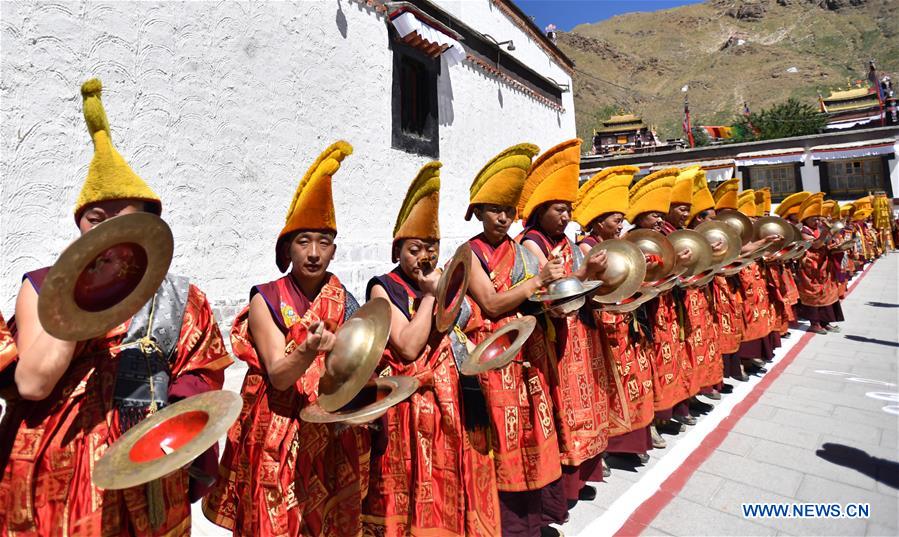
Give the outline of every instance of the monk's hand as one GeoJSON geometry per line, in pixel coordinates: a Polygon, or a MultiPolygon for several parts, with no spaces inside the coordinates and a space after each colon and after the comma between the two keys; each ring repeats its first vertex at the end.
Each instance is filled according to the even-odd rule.
{"type": "Polygon", "coordinates": [[[442,274],[442,270],[438,269],[432,271],[427,275],[420,273],[418,279],[418,285],[422,292],[427,295],[436,295],[437,291],[438,283],[442,274]]]}
{"type": "Polygon", "coordinates": [[[587,271],[588,277],[598,278],[604,273],[607,267],[607,255],[605,251],[601,251],[587,259],[587,271]]]}
{"type": "Polygon", "coordinates": [[[769,243],[784,239],[783,238],[783,236],[776,234],[772,235],[770,235],[764,238],[764,242],[769,243]]]}
{"type": "Polygon", "coordinates": [[[564,277],[565,275],[565,271],[561,258],[552,258],[541,268],[538,276],[541,287],[564,277]]]}
{"type": "Polygon", "coordinates": [[[713,252],[718,253],[724,251],[726,248],[725,243],[724,241],[719,239],[711,243],[710,245],[713,251],[713,252]]]}
{"type": "Polygon", "coordinates": [[[333,332],[326,329],[325,325],[322,321],[318,321],[309,326],[309,333],[303,344],[305,352],[308,354],[316,355],[322,352],[329,352],[333,349],[336,338],[333,332]]]}
{"type": "Polygon", "coordinates": [[[678,260],[679,260],[684,263],[688,263],[691,259],[692,255],[689,249],[684,249],[677,254],[678,260]]]}
{"type": "Polygon", "coordinates": [[[662,263],[662,258],[656,254],[652,254],[644,253],[644,255],[647,267],[647,270],[651,270],[661,265],[662,263]]]}

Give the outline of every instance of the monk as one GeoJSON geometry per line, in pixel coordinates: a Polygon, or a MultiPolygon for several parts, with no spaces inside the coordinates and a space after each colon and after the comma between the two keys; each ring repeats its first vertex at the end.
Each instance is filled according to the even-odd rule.
{"type": "Polygon", "coordinates": [[[803,239],[812,241],[812,245],[801,260],[798,276],[798,284],[801,302],[798,308],[798,315],[810,322],[810,331],[821,335],[837,329],[831,323],[843,321],[842,310],[839,303],[839,288],[832,259],[828,254],[828,243],[830,239],[830,229],[822,220],[823,202],[823,194],[817,193],[810,196],[801,204],[798,217],[803,225],[802,231],[803,239]]]}
{"type": "MultiPolygon", "coordinates": [[[[556,419],[556,427],[560,434],[560,448],[565,495],[570,504],[595,498],[595,489],[585,483],[602,480],[601,455],[607,444],[608,422],[608,407],[605,370],[601,349],[592,349],[590,329],[575,313],[561,318],[542,315],[546,323],[543,345],[537,343],[526,347],[526,359],[533,364],[540,364],[549,379],[556,419]]],[[[519,213],[526,225],[518,240],[523,247],[536,257],[540,266],[560,259],[567,274],[583,281],[594,278],[605,270],[605,254],[601,253],[587,259],[564,232],[571,219],[571,205],[577,197],[580,151],[580,139],[564,142],[548,150],[535,160],[519,202],[519,213]]]]}
{"type": "Polygon", "coordinates": [[[479,312],[465,304],[458,320],[459,332],[439,333],[433,323],[435,299],[440,272],[436,270],[440,237],[438,213],[441,163],[432,161],[422,168],[410,187],[399,213],[394,231],[393,260],[397,265],[391,272],[374,278],[368,284],[368,298],[385,298],[391,305],[391,326],[389,343],[380,365],[381,374],[413,376],[419,379],[420,387],[410,398],[389,409],[381,422],[385,428],[375,436],[372,460],[371,486],[363,507],[364,534],[397,536],[437,534],[451,536],[491,536],[500,534],[500,514],[493,463],[489,456],[485,404],[476,379],[460,376],[455,348],[465,348],[465,338],[458,335],[470,324],[478,324],[479,312]],[[466,388],[478,396],[479,402],[466,406],[466,388]],[[484,417],[479,424],[474,422],[474,414],[484,417]]]}
{"type": "Polygon", "coordinates": [[[369,431],[364,427],[312,424],[299,420],[300,409],[316,400],[326,354],[334,347],[335,331],[359,308],[356,299],[328,269],[335,253],[337,228],[331,192],[332,177],[353,147],[340,140],[326,149],[315,161],[300,182],[289,209],[287,219],[275,245],[276,265],[281,272],[290,271],[279,279],[251,287],[248,306],[236,317],[231,332],[232,347],[237,357],[245,362],[248,368],[241,391],[245,402],[240,418],[229,431],[218,481],[202,507],[208,519],[238,535],[285,536],[353,536],[361,534],[361,502],[367,493],[369,470],[369,431]]]}
{"type": "MultiPolygon", "coordinates": [[[[190,531],[190,504],[205,493],[218,456],[214,448],[192,463],[190,476],[186,467],[148,484],[121,490],[101,490],[92,484],[92,470],[96,462],[121,435],[160,408],[189,396],[223,387],[224,370],[231,362],[205,295],[185,277],[168,274],[153,299],[133,317],[102,336],[83,341],[62,341],[45,332],[38,315],[38,301],[48,268],[26,273],[17,298],[13,326],[19,356],[13,359],[15,389],[0,430],[0,535],[55,535],[59,534],[116,536],[187,535],[190,531]],[[149,332],[157,347],[147,352],[137,341],[149,332]]],[[[115,217],[143,211],[161,215],[162,201],[112,146],[108,122],[101,100],[102,83],[95,78],[81,85],[85,119],[96,150],[74,210],[75,223],[83,236],[103,222],[115,226],[115,217]]]]}
{"type": "MultiPolygon", "coordinates": [[[[595,335],[593,347],[600,350],[604,356],[608,389],[609,413],[609,438],[606,452],[610,453],[635,455],[644,463],[649,461],[647,453],[653,446],[649,427],[654,416],[652,387],[653,383],[652,369],[647,354],[648,345],[642,324],[638,322],[633,312],[621,313],[593,310],[594,325],[598,328],[588,333],[595,335]]],[[[604,241],[620,238],[622,232],[625,214],[628,209],[628,187],[639,168],[632,166],[613,166],[605,169],[595,175],[580,188],[572,217],[586,230],[586,236],[577,244],[586,257],[594,246],[604,241]]]]}
{"type": "MultiPolygon", "coordinates": [[[[562,486],[558,435],[554,420],[553,403],[546,369],[526,360],[522,350],[509,364],[502,368],[481,374],[479,378],[489,415],[503,536],[535,537],[556,532],[549,524],[564,522],[567,515],[567,503],[562,486]]],[[[517,206],[534,157],[540,151],[534,144],[518,144],[499,153],[480,170],[471,185],[469,206],[465,219],[475,216],[482,224],[484,231],[468,241],[472,251],[472,261],[469,294],[482,312],[483,330],[468,335],[475,344],[534,308],[527,299],[540,289],[566,274],[560,259],[539,266],[536,258],[508,235],[509,228],[518,216],[517,206]]],[[[540,323],[524,346],[541,345],[544,337],[540,323]]]]}

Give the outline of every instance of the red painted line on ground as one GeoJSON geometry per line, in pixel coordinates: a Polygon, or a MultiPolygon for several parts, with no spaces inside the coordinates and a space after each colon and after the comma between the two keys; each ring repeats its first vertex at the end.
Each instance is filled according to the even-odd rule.
{"type": "MultiPolygon", "coordinates": [[[[626,537],[640,535],[667,505],[684,487],[695,472],[717,449],[740,420],[759,399],[767,389],[783,372],[816,334],[807,331],[780,361],[767,373],[759,381],[745,398],[734,407],[730,415],[721,421],[718,426],[707,435],[699,447],[688,456],[682,465],[669,476],[661,485],[658,491],[640,505],[616,533],[616,537],[626,537]]],[[[868,265],[846,292],[847,297],[867,274],[874,263],[868,265]]]]}

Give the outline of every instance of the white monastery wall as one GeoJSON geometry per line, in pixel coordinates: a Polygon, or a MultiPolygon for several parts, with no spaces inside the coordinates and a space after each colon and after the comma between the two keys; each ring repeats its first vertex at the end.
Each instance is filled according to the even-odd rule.
{"type": "MultiPolygon", "coordinates": [[[[172,270],[190,276],[207,294],[226,324],[246,300],[251,285],[276,279],[273,246],[298,181],[318,153],[337,138],[347,139],[355,148],[333,180],[339,232],[337,257],[331,268],[360,299],[368,277],[389,269],[391,233],[400,203],[416,171],[429,159],[391,148],[392,55],[384,16],[353,0],[287,3],[127,2],[46,4],[2,2],[2,82],[0,86],[0,174],[0,309],[10,317],[22,273],[50,264],[77,234],[71,213],[93,152],[83,119],[79,84],[93,76],[101,78],[114,143],[129,163],[163,198],[164,217],[174,231],[177,250],[172,270]]],[[[545,149],[575,134],[572,93],[564,93],[564,111],[558,112],[466,62],[447,68],[445,61],[440,79],[440,158],[443,162],[441,212],[444,256],[480,228],[463,220],[471,180],[485,162],[506,146],[526,140],[545,149]]],[[[502,39],[514,38],[521,59],[546,76],[570,85],[570,79],[488,0],[439,3],[473,27],[502,39]]]]}

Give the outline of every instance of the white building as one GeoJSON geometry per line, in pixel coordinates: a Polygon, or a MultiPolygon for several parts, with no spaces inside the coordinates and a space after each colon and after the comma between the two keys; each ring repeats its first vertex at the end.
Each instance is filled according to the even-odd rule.
{"type": "Polygon", "coordinates": [[[391,233],[398,208],[415,173],[427,161],[437,158],[443,162],[441,212],[444,255],[480,228],[463,220],[471,179],[489,158],[511,144],[528,141],[545,149],[575,135],[571,74],[573,65],[510,0],[426,1],[387,3],[377,0],[329,0],[273,3],[216,2],[2,3],[2,74],[0,116],[2,159],[0,190],[0,309],[10,317],[22,273],[50,264],[76,234],[71,212],[93,151],[82,117],[80,83],[94,76],[104,81],[104,101],[118,150],[164,200],[163,216],[173,229],[177,248],[172,270],[189,276],[207,293],[226,325],[247,299],[250,286],[277,278],[273,246],[299,179],[320,151],[337,138],[347,140],[356,148],[333,179],[339,231],[337,257],[331,268],[360,299],[367,279],[390,268],[391,233]]]}

